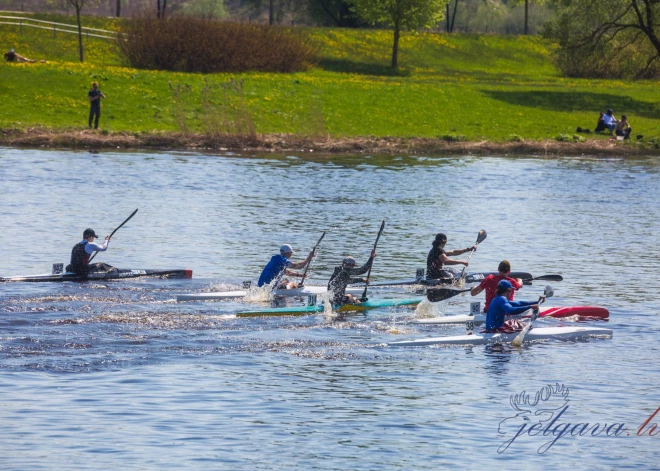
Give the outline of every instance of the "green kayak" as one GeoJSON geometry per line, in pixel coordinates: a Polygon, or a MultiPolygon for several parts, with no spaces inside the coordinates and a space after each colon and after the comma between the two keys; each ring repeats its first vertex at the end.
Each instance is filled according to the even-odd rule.
{"type": "MultiPolygon", "coordinates": [[[[412,298],[410,299],[386,299],[368,300],[364,302],[356,304],[347,304],[333,307],[333,311],[339,312],[356,311],[363,311],[377,308],[403,306],[416,306],[425,298],[412,298]]],[[[257,310],[241,311],[237,313],[237,317],[277,316],[287,316],[306,315],[323,312],[324,308],[323,304],[309,306],[274,308],[257,310]]]]}

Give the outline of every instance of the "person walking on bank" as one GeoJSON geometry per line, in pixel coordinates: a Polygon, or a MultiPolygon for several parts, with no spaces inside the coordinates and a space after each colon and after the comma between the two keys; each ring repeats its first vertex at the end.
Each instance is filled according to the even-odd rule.
{"type": "Polygon", "coordinates": [[[98,125],[101,112],[101,98],[107,98],[100,90],[97,82],[92,82],[92,89],[88,92],[88,96],[90,103],[89,128],[92,128],[92,122],[94,118],[94,129],[98,129],[98,125]]]}

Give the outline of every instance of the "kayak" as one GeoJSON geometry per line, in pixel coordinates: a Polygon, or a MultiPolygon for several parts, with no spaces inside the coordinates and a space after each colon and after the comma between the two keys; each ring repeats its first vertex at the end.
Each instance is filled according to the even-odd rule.
{"type": "MultiPolygon", "coordinates": [[[[565,306],[563,307],[553,307],[541,309],[539,317],[549,317],[558,318],[577,317],[581,320],[592,319],[598,319],[603,320],[609,318],[609,311],[605,308],[594,306],[565,306]]],[[[479,314],[474,316],[470,315],[462,315],[442,316],[433,318],[419,319],[412,320],[412,323],[427,325],[437,325],[460,324],[470,321],[480,325],[486,321],[486,314],[479,314]]],[[[532,314],[527,314],[520,316],[508,316],[507,319],[524,317],[529,318],[532,314]]]]}
{"type": "MultiPolygon", "coordinates": [[[[520,332],[513,333],[478,333],[467,335],[429,338],[392,342],[387,345],[392,346],[417,346],[440,345],[450,346],[455,345],[483,345],[499,343],[510,343],[520,332]]],[[[525,342],[554,339],[559,340],[576,340],[591,337],[612,337],[613,333],[611,329],[588,327],[551,327],[547,328],[533,328],[526,333],[525,342]]]]}
{"type": "MultiPolygon", "coordinates": [[[[251,291],[243,290],[235,290],[237,291],[213,292],[192,293],[176,295],[177,302],[211,300],[235,299],[247,297],[251,291]]],[[[275,296],[290,297],[294,297],[316,295],[327,293],[327,287],[323,286],[305,286],[301,288],[289,289],[277,289],[274,293],[275,296]]],[[[349,288],[345,289],[347,294],[362,294],[365,288],[349,288]]]]}
{"type": "MultiPolygon", "coordinates": [[[[325,308],[323,304],[308,306],[275,308],[256,310],[241,311],[237,313],[237,317],[279,316],[285,316],[308,315],[324,312],[325,308]]],[[[364,311],[378,308],[404,306],[415,306],[421,302],[424,298],[414,298],[410,299],[384,299],[368,300],[362,303],[356,304],[347,304],[333,307],[333,311],[337,312],[360,311],[364,311]]]]}
{"type": "Polygon", "coordinates": [[[144,277],[173,278],[192,278],[192,270],[186,269],[115,269],[108,272],[97,272],[89,273],[86,277],[71,272],[55,273],[39,275],[20,276],[10,277],[0,277],[0,282],[54,282],[77,281],[102,280],[114,280],[144,277]]]}
{"type": "MultiPolygon", "coordinates": [[[[454,283],[460,276],[460,272],[454,269],[448,270],[455,274],[455,278],[437,279],[430,279],[424,278],[422,269],[417,270],[419,276],[413,279],[402,279],[371,283],[370,287],[396,286],[405,285],[437,286],[442,285],[448,285],[454,283]]],[[[499,272],[472,272],[465,275],[465,283],[478,283],[490,275],[497,275],[499,272]]],[[[523,280],[530,280],[533,278],[531,274],[526,272],[512,272],[508,275],[513,278],[519,278],[523,280]]]]}

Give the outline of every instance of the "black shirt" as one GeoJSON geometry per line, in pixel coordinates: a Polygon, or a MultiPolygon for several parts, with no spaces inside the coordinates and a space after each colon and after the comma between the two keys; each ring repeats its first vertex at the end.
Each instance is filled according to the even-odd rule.
{"type": "Polygon", "coordinates": [[[101,96],[101,92],[100,89],[93,90],[92,88],[88,93],[88,97],[91,99],[92,98],[98,97],[99,98],[93,101],[90,101],[91,106],[94,107],[100,107],[101,96]]]}

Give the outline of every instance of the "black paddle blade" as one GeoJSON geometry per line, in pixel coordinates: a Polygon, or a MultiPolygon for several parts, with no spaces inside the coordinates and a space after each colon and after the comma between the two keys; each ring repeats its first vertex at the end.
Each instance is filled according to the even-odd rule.
{"type": "Polygon", "coordinates": [[[427,290],[427,299],[431,302],[437,302],[445,300],[464,292],[470,291],[470,289],[461,290],[449,288],[440,288],[436,289],[431,289],[427,290]]]}
{"type": "Polygon", "coordinates": [[[563,281],[563,277],[560,275],[543,275],[532,279],[537,280],[556,281],[563,281]]]}
{"type": "Polygon", "coordinates": [[[484,240],[486,239],[487,235],[486,231],[483,228],[479,233],[476,242],[476,244],[480,244],[484,240]]]}

